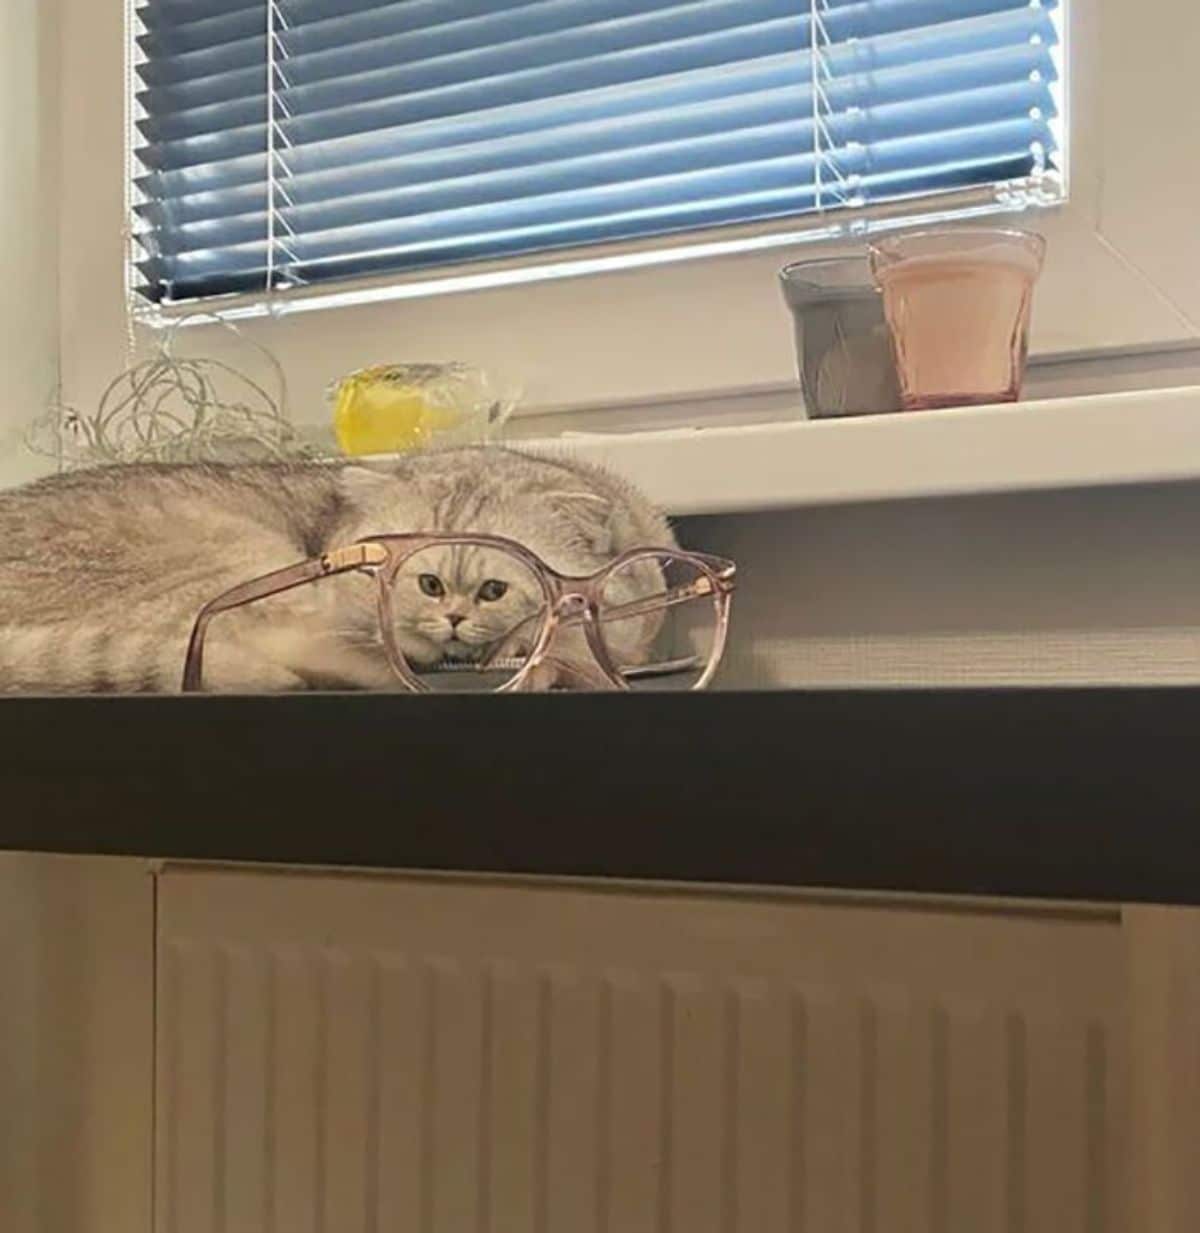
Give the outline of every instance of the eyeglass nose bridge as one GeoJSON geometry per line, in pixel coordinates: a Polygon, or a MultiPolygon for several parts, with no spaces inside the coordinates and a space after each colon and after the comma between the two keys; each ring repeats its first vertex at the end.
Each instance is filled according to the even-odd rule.
{"type": "Polygon", "coordinates": [[[593,607],[587,596],[579,592],[567,592],[559,597],[555,606],[557,616],[562,620],[572,620],[579,619],[587,621],[593,619],[595,615],[593,607]]]}

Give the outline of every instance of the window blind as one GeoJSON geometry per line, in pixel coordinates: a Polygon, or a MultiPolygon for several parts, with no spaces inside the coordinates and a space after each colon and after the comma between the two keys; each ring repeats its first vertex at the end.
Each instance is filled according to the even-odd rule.
{"type": "Polygon", "coordinates": [[[1057,13],[1053,0],[347,0],[146,0],[136,12],[133,196],[136,288],[146,302],[165,303],[268,290],[826,211],[855,210],[880,202],[972,186],[1038,187],[1056,172],[1057,13]]]}

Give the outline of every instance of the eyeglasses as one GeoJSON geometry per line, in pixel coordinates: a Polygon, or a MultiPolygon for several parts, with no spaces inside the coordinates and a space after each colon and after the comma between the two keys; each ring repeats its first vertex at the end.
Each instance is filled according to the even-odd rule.
{"type": "Polygon", "coordinates": [[[705,554],[655,548],[636,548],[621,554],[596,573],[581,578],[561,574],[517,542],[499,536],[415,534],[377,535],[237,585],[204,605],[193,625],[181,684],[184,693],[201,690],[205,638],[212,617],[332,576],[358,572],[373,578],[379,633],[390,669],[404,686],[415,692],[512,691],[562,679],[589,688],[632,690],[650,688],[703,689],[712,680],[725,649],[736,568],[731,561],[705,554]]]}

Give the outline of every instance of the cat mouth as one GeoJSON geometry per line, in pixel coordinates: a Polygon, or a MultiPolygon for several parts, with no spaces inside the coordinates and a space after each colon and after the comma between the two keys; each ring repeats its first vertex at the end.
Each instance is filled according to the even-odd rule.
{"type": "Polygon", "coordinates": [[[442,646],[443,659],[457,661],[472,661],[482,659],[487,649],[486,646],[471,645],[452,635],[442,646]]]}

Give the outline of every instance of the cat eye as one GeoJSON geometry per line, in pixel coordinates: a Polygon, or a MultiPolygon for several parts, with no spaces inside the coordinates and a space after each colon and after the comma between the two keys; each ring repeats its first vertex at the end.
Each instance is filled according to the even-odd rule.
{"type": "Polygon", "coordinates": [[[434,598],[442,598],[445,594],[445,587],[438,576],[430,573],[421,573],[418,579],[418,583],[421,590],[425,595],[434,598]]]}
{"type": "Polygon", "coordinates": [[[494,602],[500,600],[507,592],[509,588],[506,582],[495,579],[489,579],[482,584],[477,593],[477,599],[483,602],[494,602]]]}

